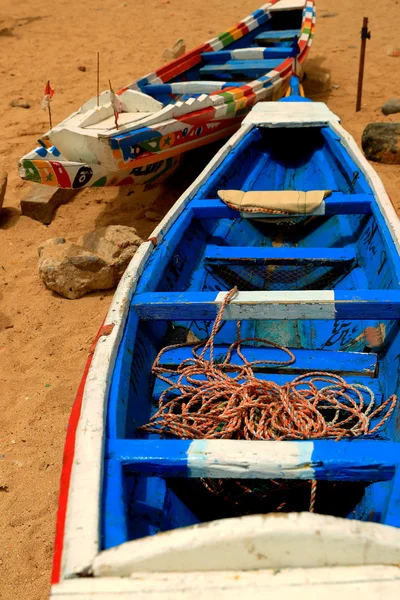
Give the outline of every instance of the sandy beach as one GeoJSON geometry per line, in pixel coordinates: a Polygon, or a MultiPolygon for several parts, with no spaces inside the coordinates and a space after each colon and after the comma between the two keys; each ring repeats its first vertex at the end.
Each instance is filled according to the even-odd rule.
{"type": "MultiPolygon", "coordinates": [[[[60,0],[33,5],[25,0],[0,0],[0,68],[2,91],[0,98],[0,169],[8,172],[8,185],[0,224],[0,600],[42,600],[48,596],[60,472],[67,421],[91,343],[111,302],[113,291],[95,293],[78,300],[67,300],[47,290],[38,276],[38,246],[48,238],[60,236],[73,240],[98,226],[117,224],[134,226],[141,237],[146,238],[157,223],[146,217],[148,209],[164,214],[177,198],[186,181],[178,181],[172,189],[167,184],[148,192],[132,192],[129,188],[88,189],[81,192],[69,203],[60,207],[49,227],[21,215],[19,205],[30,186],[19,179],[16,165],[19,158],[34,147],[39,136],[48,129],[47,115],[40,107],[45,83],[49,78],[55,90],[52,106],[54,122],[59,122],[96,92],[96,53],[101,52],[101,89],[106,88],[109,77],[116,89],[163,65],[162,51],[182,37],[188,50],[231,26],[259,6],[257,0],[230,1],[226,0],[135,0],[60,0]],[[30,109],[9,106],[12,99],[30,103],[30,109]]],[[[359,145],[364,126],[373,121],[400,121],[400,114],[384,117],[379,110],[387,99],[400,96],[400,57],[388,56],[388,48],[399,45],[400,0],[335,0],[317,0],[317,29],[308,61],[331,71],[333,88],[321,97],[337,115],[359,145]],[[367,49],[362,111],[355,113],[361,24],[363,16],[368,16],[371,35],[367,49]]],[[[375,165],[396,208],[400,209],[400,165],[375,165]]]]}

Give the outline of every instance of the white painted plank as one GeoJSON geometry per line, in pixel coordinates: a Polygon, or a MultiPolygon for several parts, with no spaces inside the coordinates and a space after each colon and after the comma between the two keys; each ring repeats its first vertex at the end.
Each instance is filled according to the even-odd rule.
{"type": "Polygon", "coordinates": [[[314,470],[310,465],[312,460],[313,442],[271,442],[264,444],[258,442],[238,440],[198,440],[191,443],[188,455],[188,469],[192,477],[208,477],[219,478],[223,477],[238,478],[261,478],[314,479],[314,470]]]}
{"type": "MultiPolygon", "coordinates": [[[[238,292],[225,309],[223,318],[232,320],[251,319],[296,319],[307,313],[307,318],[330,319],[335,319],[334,290],[321,290],[319,291],[272,291],[238,292]]],[[[215,304],[222,304],[228,292],[219,292],[216,297],[215,304]]]]}
{"type": "Polygon", "coordinates": [[[51,596],[52,600],[119,600],[131,598],[138,600],[216,600],[242,600],[246,598],[257,600],[353,600],[356,595],[364,600],[398,600],[400,583],[400,568],[393,566],[372,566],[370,567],[341,567],[331,568],[240,571],[171,573],[152,573],[150,579],[147,573],[139,573],[129,578],[97,578],[73,579],[52,587],[51,596]]]}
{"type": "Polygon", "coordinates": [[[200,571],[211,571],[296,568],[310,568],[336,566],[391,565],[400,563],[400,530],[394,527],[309,513],[286,513],[248,516],[221,520],[165,532],[160,536],[152,536],[139,540],[127,542],[117,547],[104,551],[97,556],[93,564],[93,574],[98,577],[127,577],[136,572],[147,572],[200,571]]]}
{"type": "Polygon", "coordinates": [[[339,118],[329,109],[325,103],[319,102],[308,102],[289,103],[279,102],[257,103],[244,120],[244,124],[249,124],[258,125],[264,127],[293,127],[322,126],[332,122],[339,122],[339,118]]]}

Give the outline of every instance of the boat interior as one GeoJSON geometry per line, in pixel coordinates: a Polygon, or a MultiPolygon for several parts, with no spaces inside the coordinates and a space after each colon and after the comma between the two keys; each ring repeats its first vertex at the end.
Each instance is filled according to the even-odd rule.
{"type": "MultiPolygon", "coordinates": [[[[139,89],[127,89],[119,96],[122,106],[122,113],[118,116],[119,127],[123,129],[156,113],[166,106],[223,90],[244,85],[248,82],[263,76],[283,62],[285,58],[295,56],[298,52],[297,41],[301,32],[302,10],[275,12],[257,17],[260,25],[253,30],[238,39],[232,39],[228,44],[224,38],[224,50],[215,52],[205,52],[194,59],[186,59],[189,65],[196,61],[196,65],[185,68],[175,61],[169,64],[172,70],[181,72],[174,76],[162,75],[169,83],[155,84],[137,82],[139,89]],[[257,59],[251,58],[255,49],[260,49],[260,55],[257,59]]],[[[98,130],[104,134],[115,129],[114,114],[110,99],[110,94],[108,90],[84,104],[76,115],[69,119],[71,125],[87,130],[98,130]]]]}
{"type": "MultiPolygon", "coordinates": [[[[295,306],[288,318],[241,318],[241,337],[260,338],[291,349],[297,359],[292,365],[259,365],[256,376],[284,385],[299,374],[314,371],[339,373],[347,382],[369,386],[377,407],[399,390],[400,357],[399,302],[400,261],[393,239],[366,177],[346,151],[335,132],[328,127],[312,127],[307,129],[294,128],[252,129],[208,177],[154,249],[139,280],[119,352],[109,395],[107,442],[103,498],[103,549],[163,531],[224,517],[278,511],[308,511],[310,481],[288,480],[269,496],[243,493],[243,486],[264,489],[265,480],[248,480],[224,479],[224,492],[218,495],[204,485],[204,479],[180,472],[177,477],[172,466],[152,468],[144,458],[150,447],[159,453],[171,440],[139,430],[158,408],[158,400],[169,385],[150,372],[159,350],[172,344],[187,343],[185,347],[171,348],[162,355],[162,365],[177,367],[190,356],[194,344],[209,337],[216,314],[214,302],[216,296],[237,286],[239,291],[256,295],[260,292],[281,292],[284,302],[295,306]],[[293,215],[287,220],[246,218],[220,201],[219,190],[246,191],[330,190],[332,194],[324,200],[324,215],[293,215]],[[311,292],[321,297],[329,291],[340,300],[333,318],[319,318],[297,304],[297,294],[311,292]]],[[[323,460],[319,472],[316,511],[320,513],[400,526],[398,498],[394,499],[394,480],[400,476],[393,466],[383,467],[377,458],[382,452],[393,460],[390,444],[399,440],[399,410],[398,405],[380,429],[363,441],[348,439],[335,442],[337,448],[346,447],[353,464],[346,472],[338,464],[329,469],[323,460]],[[356,451],[358,443],[367,444],[368,456],[356,451]]],[[[227,319],[216,335],[216,359],[224,357],[236,334],[236,321],[227,319]]],[[[254,340],[242,349],[248,359],[279,358],[279,350],[254,340]]],[[[242,360],[235,354],[233,362],[242,360]]]]}
{"type": "Polygon", "coordinates": [[[245,85],[250,81],[261,78],[277,67],[287,58],[296,56],[298,52],[298,39],[300,35],[303,18],[303,10],[296,9],[291,11],[272,11],[262,16],[257,16],[259,26],[236,40],[228,34],[219,37],[224,45],[224,49],[217,51],[208,51],[201,54],[195,65],[180,73],[175,75],[171,72],[172,76],[162,75],[167,78],[167,83],[161,84],[152,84],[146,81],[139,80],[138,84],[143,92],[166,104],[176,101],[185,101],[202,93],[211,93],[245,85]]]}

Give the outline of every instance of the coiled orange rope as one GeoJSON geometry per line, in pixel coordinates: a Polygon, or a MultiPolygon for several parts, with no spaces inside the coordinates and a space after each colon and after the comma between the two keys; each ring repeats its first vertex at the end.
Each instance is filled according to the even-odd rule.
{"type": "MultiPolygon", "coordinates": [[[[159,409],[141,429],[148,432],[188,439],[300,440],[309,439],[339,439],[376,433],[390,417],[397,403],[397,396],[393,395],[379,406],[375,408],[375,398],[371,389],[361,384],[350,384],[337,374],[316,371],[303,374],[283,385],[256,377],[252,367],[262,365],[289,365],[295,363],[295,356],[290,350],[262,338],[240,338],[240,322],[237,323],[237,340],[231,344],[224,360],[218,363],[214,360],[214,339],[220,328],[224,309],[238,291],[234,287],[224,299],[208,339],[192,347],[193,358],[186,359],[175,369],[163,367],[160,363],[163,354],[171,349],[192,345],[187,343],[169,346],[162,349],[153,364],[153,373],[170,386],[159,397],[159,409]],[[242,351],[242,345],[246,342],[255,342],[281,349],[289,358],[281,361],[247,361],[242,351]],[[235,351],[244,364],[235,365],[230,362],[235,351]],[[372,423],[379,415],[383,417],[371,428],[372,423]],[[204,358],[208,349],[209,359],[204,358]]],[[[314,510],[316,490],[316,482],[312,482],[310,511],[314,510]]]]}

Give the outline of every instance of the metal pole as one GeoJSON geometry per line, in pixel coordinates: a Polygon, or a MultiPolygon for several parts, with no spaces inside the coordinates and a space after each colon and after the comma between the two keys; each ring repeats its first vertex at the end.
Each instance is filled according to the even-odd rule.
{"type": "Polygon", "coordinates": [[[361,42],[360,61],[359,66],[358,87],[357,91],[356,112],[360,111],[361,107],[361,102],[363,82],[364,69],[365,57],[366,44],[366,40],[371,38],[371,34],[368,30],[368,18],[364,17],[363,20],[363,24],[361,32],[361,42]]]}

